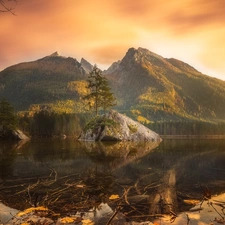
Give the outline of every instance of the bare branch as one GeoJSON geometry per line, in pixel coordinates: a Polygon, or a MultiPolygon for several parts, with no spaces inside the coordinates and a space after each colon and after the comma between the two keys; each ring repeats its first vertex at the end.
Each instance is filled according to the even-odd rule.
{"type": "Polygon", "coordinates": [[[16,5],[17,1],[18,0],[0,0],[0,13],[6,12],[10,12],[12,15],[16,15],[14,11],[15,7],[11,6],[11,3],[9,6],[9,2],[14,2],[16,5]]]}

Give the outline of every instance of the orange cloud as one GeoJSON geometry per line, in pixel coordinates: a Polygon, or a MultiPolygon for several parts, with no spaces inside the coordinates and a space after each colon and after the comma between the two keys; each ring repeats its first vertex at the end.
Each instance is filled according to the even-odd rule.
{"type": "Polygon", "coordinates": [[[92,49],[91,54],[95,60],[96,64],[101,63],[99,64],[104,64],[108,65],[112,64],[112,62],[120,60],[125,54],[128,48],[130,48],[130,45],[108,45],[104,46],[98,47],[94,49],[92,49]]]}
{"type": "Polygon", "coordinates": [[[83,57],[96,63],[109,64],[116,60],[121,59],[129,47],[144,47],[168,57],[176,57],[187,62],[193,62],[201,68],[201,64],[205,64],[202,67],[221,71],[225,72],[225,68],[219,69],[222,64],[222,60],[218,60],[217,56],[224,56],[225,43],[219,40],[224,40],[225,36],[225,32],[221,32],[225,18],[225,5],[223,0],[218,0],[214,1],[208,0],[173,0],[169,1],[161,0],[143,0],[139,1],[121,0],[106,1],[102,0],[89,1],[87,0],[59,0],[55,1],[37,0],[28,1],[26,0],[20,0],[16,9],[17,16],[13,16],[8,14],[0,14],[1,19],[0,40],[1,49],[0,62],[0,68],[23,61],[34,60],[58,50],[63,55],[79,58],[83,57]]]}
{"type": "Polygon", "coordinates": [[[200,62],[202,62],[203,65],[207,65],[210,69],[213,76],[216,76],[222,79],[225,79],[225,66],[224,62],[225,54],[225,48],[224,44],[225,30],[224,28],[219,28],[219,26],[216,30],[216,28],[212,29],[210,33],[207,35],[205,35],[205,39],[203,47],[201,52],[199,53],[198,58],[200,62]]]}

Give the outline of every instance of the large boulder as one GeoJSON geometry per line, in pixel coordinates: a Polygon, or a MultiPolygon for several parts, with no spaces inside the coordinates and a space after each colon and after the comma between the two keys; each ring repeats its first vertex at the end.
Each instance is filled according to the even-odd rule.
{"type": "Polygon", "coordinates": [[[80,135],[79,140],[86,141],[160,141],[162,140],[158,134],[141,124],[122,114],[121,114],[114,110],[111,110],[110,112],[104,115],[95,118],[88,123],[80,135]]]}

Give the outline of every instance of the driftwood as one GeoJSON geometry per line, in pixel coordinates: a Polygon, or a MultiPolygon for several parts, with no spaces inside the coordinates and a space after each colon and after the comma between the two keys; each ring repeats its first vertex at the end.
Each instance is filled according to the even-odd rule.
{"type": "Polygon", "coordinates": [[[115,209],[115,213],[110,216],[108,224],[113,220],[121,219],[121,215],[132,220],[146,221],[156,216],[160,216],[167,213],[176,212],[177,207],[175,186],[176,182],[175,175],[176,174],[175,169],[168,171],[160,181],[151,182],[151,176],[155,174],[154,172],[145,175],[137,180],[135,183],[127,185],[118,183],[112,175],[98,171],[97,167],[93,170],[81,175],[79,174],[73,174],[66,176],[59,176],[56,170],[46,165],[46,166],[50,171],[50,175],[37,178],[30,178],[8,180],[7,185],[3,185],[0,190],[7,193],[14,193],[4,199],[2,199],[10,203],[14,207],[23,210],[31,207],[44,206],[49,208],[50,212],[54,212],[47,216],[55,221],[59,212],[62,217],[69,213],[88,212],[91,210],[98,210],[99,205],[103,202],[108,204],[115,209]],[[112,200],[108,197],[114,193],[118,193],[118,199],[112,200]],[[152,191],[157,189],[157,192],[154,197],[152,191]],[[24,201],[21,203],[21,198],[24,201]]]}
{"type": "Polygon", "coordinates": [[[176,173],[175,169],[170,169],[172,170],[168,170],[161,180],[161,184],[158,188],[155,195],[153,195],[150,199],[151,206],[150,207],[150,214],[172,214],[176,215],[178,208],[177,198],[176,189],[175,184],[176,186],[176,173]]]}

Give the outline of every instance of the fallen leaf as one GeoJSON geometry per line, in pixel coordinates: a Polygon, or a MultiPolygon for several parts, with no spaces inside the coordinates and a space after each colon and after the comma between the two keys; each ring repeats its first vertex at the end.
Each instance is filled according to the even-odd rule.
{"type": "Polygon", "coordinates": [[[112,200],[119,199],[119,195],[111,195],[109,198],[109,200],[112,200]]]}
{"type": "Polygon", "coordinates": [[[87,220],[82,220],[82,225],[94,225],[94,222],[89,219],[85,219],[87,220]]]}
{"type": "Polygon", "coordinates": [[[66,223],[64,224],[69,223],[74,223],[76,221],[80,222],[81,221],[81,217],[65,217],[60,219],[60,223],[66,223]]]}
{"type": "Polygon", "coordinates": [[[33,207],[26,209],[23,211],[18,213],[17,216],[22,217],[20,216],[26,215],[33,212],[40,211],[47,211],[49,210],[45,207],[42,206],[38,207],[33,207]]]}

